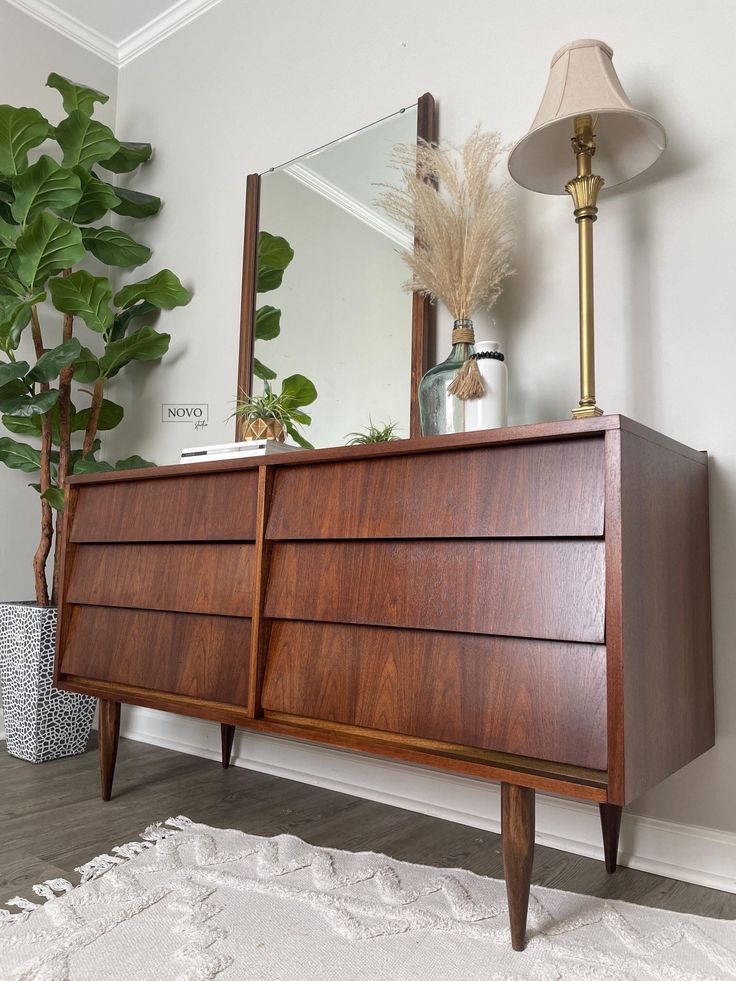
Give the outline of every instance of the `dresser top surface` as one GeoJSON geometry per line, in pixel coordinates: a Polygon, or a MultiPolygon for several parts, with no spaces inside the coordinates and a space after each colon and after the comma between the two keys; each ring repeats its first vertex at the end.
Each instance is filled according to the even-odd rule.
{"type": "Polygon", "coordinates": [[[74,486],[81,485],[246,470],[255,470],[262,466],[290,467],[308,464],[327,463],[449,451],[600,435],[614,431],[626,431],[702,464],[707,465],[707,453],[689,447],[621,415],[604,415],[597,418],[548,422],[472,432],[392,441],[383,443],[304,450],[238,460],[205,461],[131,470],[78,475],[68,478],[67,483],[74,486]]]}

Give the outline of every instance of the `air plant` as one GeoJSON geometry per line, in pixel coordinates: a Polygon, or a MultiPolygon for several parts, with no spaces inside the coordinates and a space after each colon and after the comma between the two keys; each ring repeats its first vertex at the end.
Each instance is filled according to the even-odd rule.
{"type": "Polygon", "coordinates": [[[347,434],[348,442],[346,445],[362,445],[385,442],[395,441],[400,439],[395,433],[399,423],[390,420],[377,426],[369,418],[369,426],[365,427],[363,432],[352,432],[347,434]]]}

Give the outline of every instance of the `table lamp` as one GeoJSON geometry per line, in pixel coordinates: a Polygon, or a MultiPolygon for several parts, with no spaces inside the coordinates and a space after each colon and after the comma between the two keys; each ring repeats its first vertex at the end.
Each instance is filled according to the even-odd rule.
{"type": "Polygon", "coordinates": [[[573,199],[575,220],[578,226],[579,270],[580,381],[581,394],[579,405],[571,411],[575,418],[599,417],[603,410],[596,404],[595,387],[593,274],[593,246],[592,227],[597,215],[597,198],[602,186],[612,187],[629,180],[646,170],[658,159],[666,145],[666,134],[661,124],[651,116],[634,108],[625,94],[612,63],[612,49],[599,40],[583,39],[566,44],[552,58],[549,78],[541,105],[529,131],[512,149],[508,163],[511,178],[526,188],[548,194],[569,193],[573,199]],[[574,154],[578,174],[571,178],[574,154]],[[592,171],[592,160],[595,154],[596,175],[592,171]]]}

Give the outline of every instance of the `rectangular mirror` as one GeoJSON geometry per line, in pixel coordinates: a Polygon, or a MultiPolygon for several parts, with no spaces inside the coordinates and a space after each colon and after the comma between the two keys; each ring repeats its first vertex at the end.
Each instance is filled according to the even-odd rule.
{"type": "Polygon", "coordinates": [[[416,387],[426,365],[429,304],[402,289],[409,273],[399,253],[414,246],[410,238],[375,206],[381,184],[397,180],[390,163],[395,144],[436,139],[434,100],[427,94],[416,103],[307,154],[248,179],[238,393],[261,394],[267,381],[278,394],[284,379],[295,374],[308,378],[316,387],[317,397],[305,410],[313,419],[301,432],[316,447],[345,445],[350,434],[374,424],[395,423],[399,439],[418,434],[416,387]]]}

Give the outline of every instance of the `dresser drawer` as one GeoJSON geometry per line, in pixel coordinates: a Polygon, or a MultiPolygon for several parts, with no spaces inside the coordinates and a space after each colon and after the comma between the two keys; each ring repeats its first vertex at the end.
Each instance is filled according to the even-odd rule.
{"type": "Polygon", "coordinates": [[[66,595],[67,602],[98,605],[250,617],[252,613],[254,545],[226,543],[208,544],[80,544],[74,552],[66,595]]]}
{"type": "Polygon", "coordinates": [[[606,770],[606,653],[604,647],[370,627],[279,621],[272,625],[262,700],[265,710],[580,766],[606,770]]]}
{"type": "Polygon", "coordinates": [[[76,486],[78,495],[71,525],[70,542],[117,542],[230,540],[246,541],[255,539],[257,498],[257,470],[245,470],[213,474],[189,475],[141,480],[122,480],[76,486]]]}
{"type": "Polygon", "coordinates": [[[233,705],[245,706],[248,692],[248,656],[252,620],[238,617],[209,616],[69,604],[66,609],[65,640],[60,666],[63,675],[71,675],[233,705]]]}
{"type": "Polygon", "coordinates": [[[451,540],[436,540],[275,543],[273,551],[265,605],[266,617],[381,625],[584,642],[599,644],[605,641],[605,562],[603,540],[451,540]]]}
{"type": "Polygon", "coordinates": [[[578,439],[410,455],[277,469],[266,536],[274,540],[303,539],[398,538],[603,536],[604,515],[604,466],[602,437],[578,439]]]}

